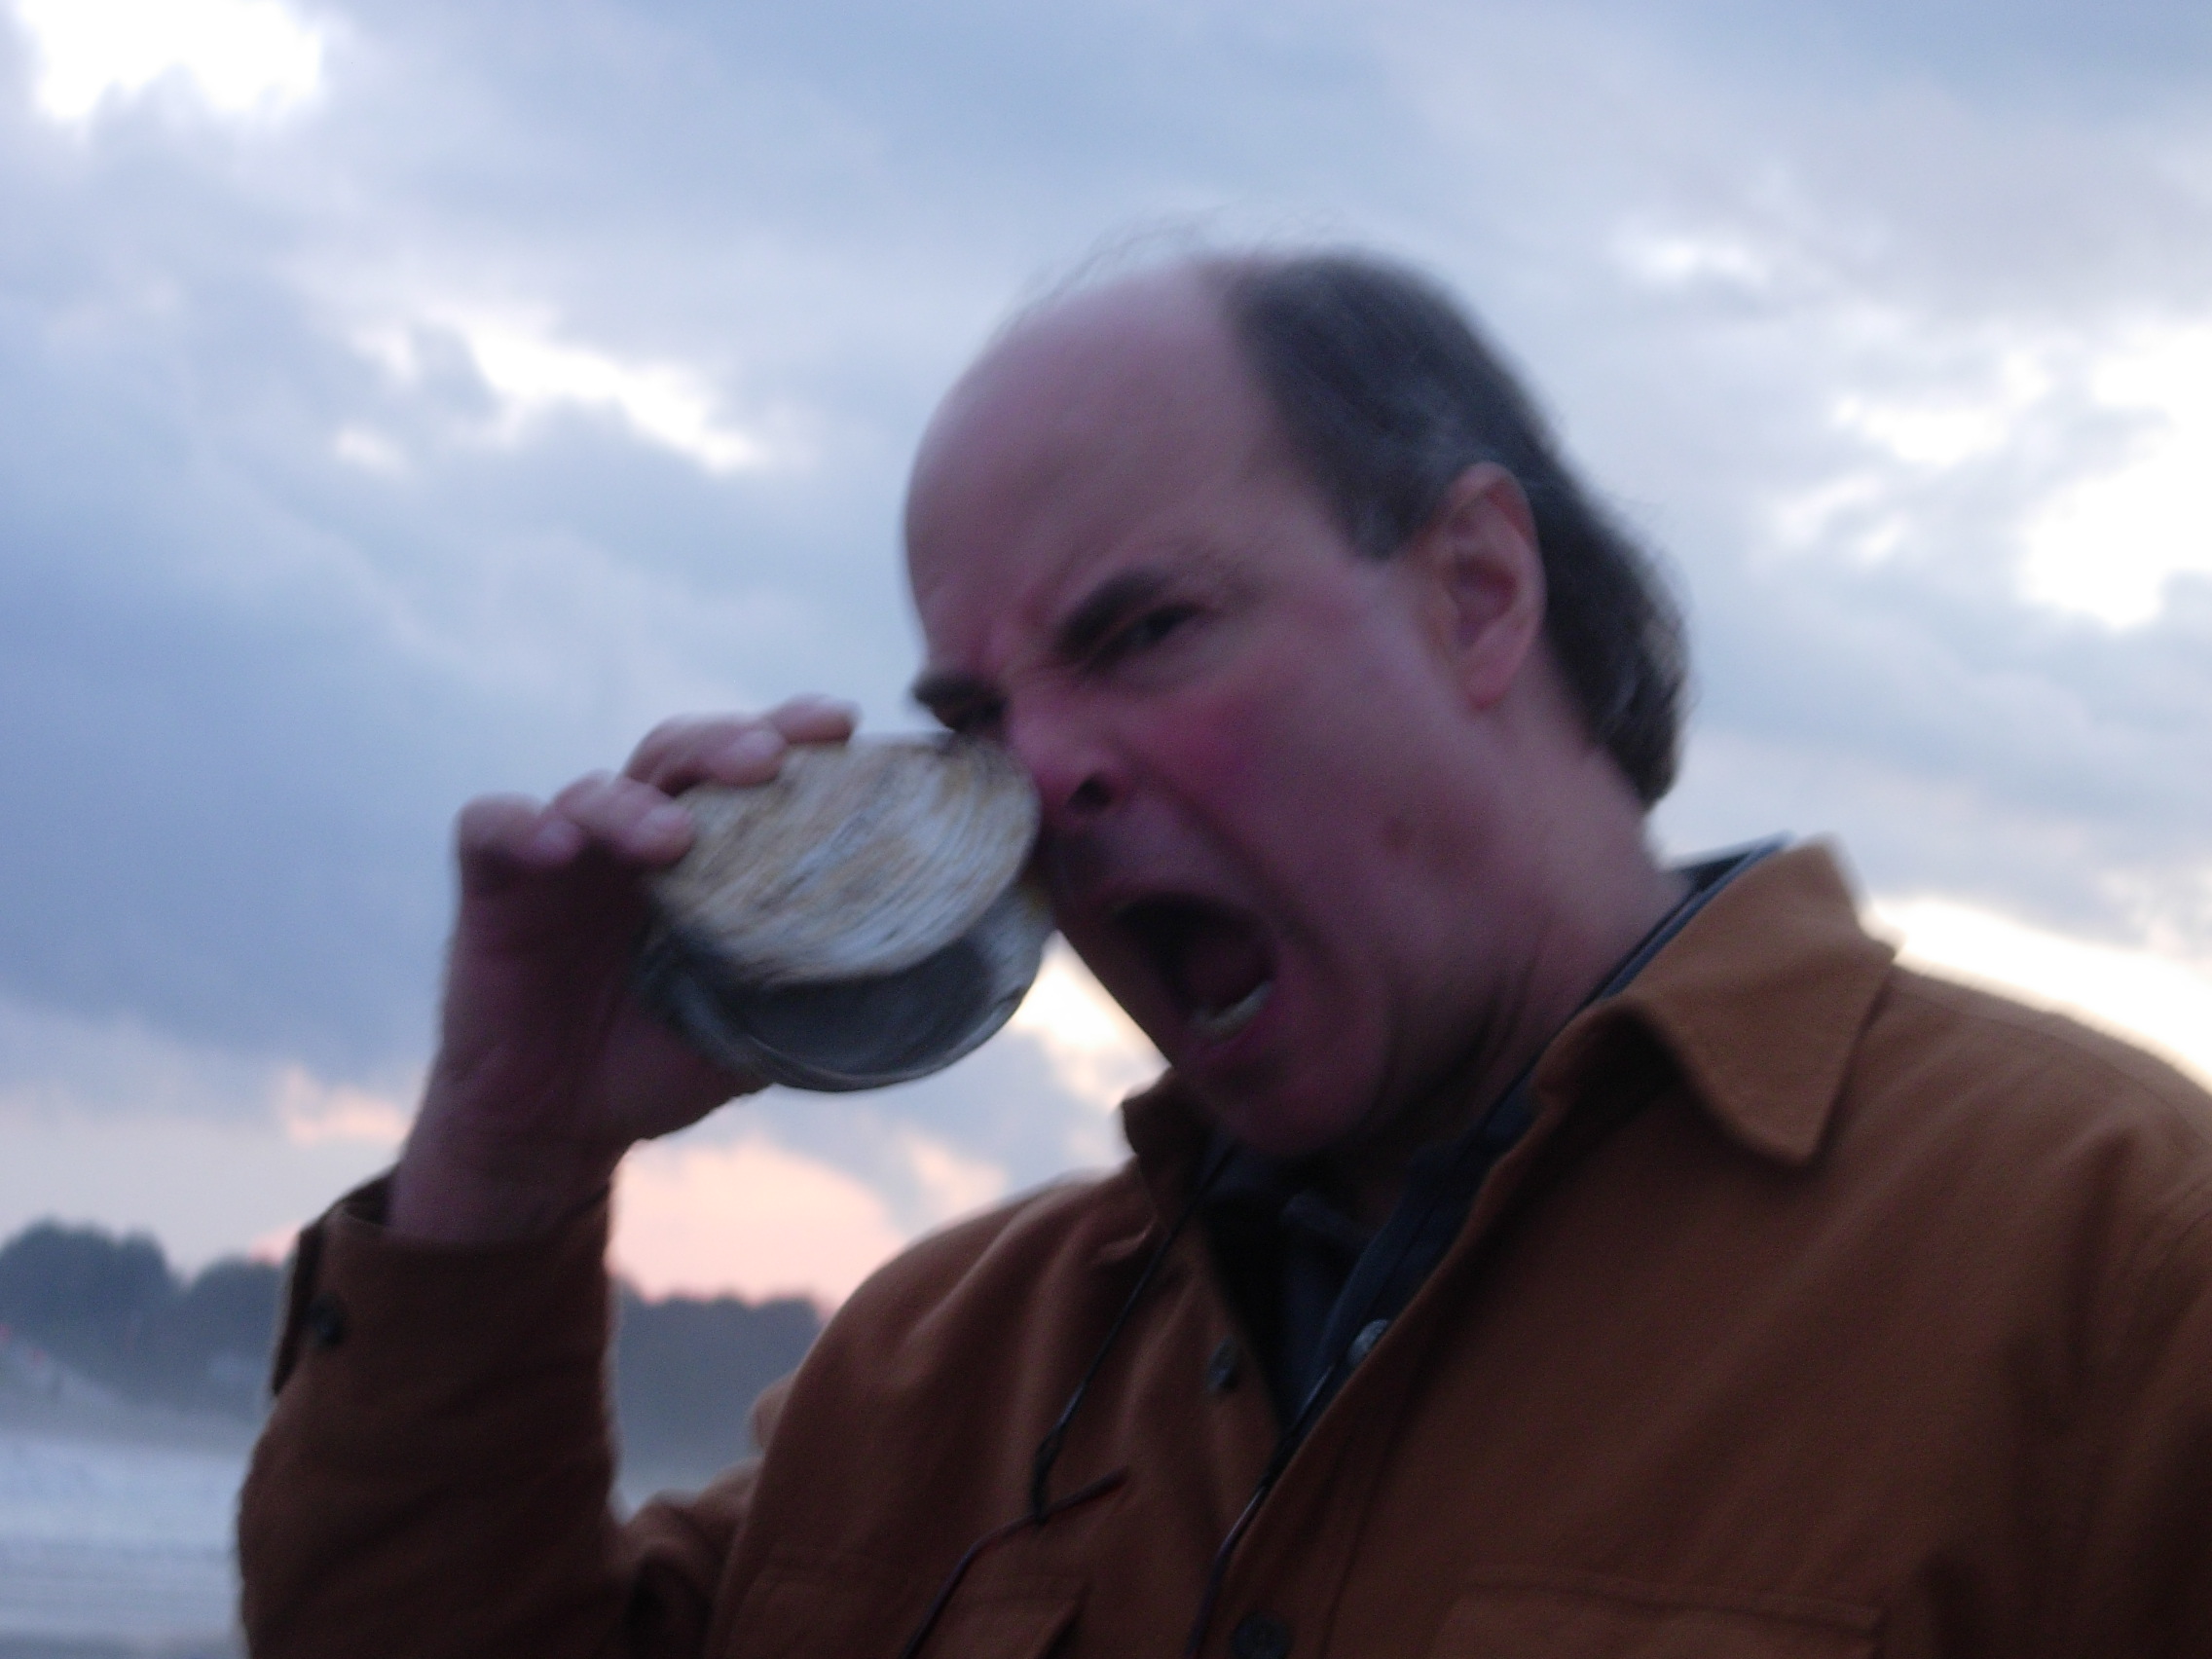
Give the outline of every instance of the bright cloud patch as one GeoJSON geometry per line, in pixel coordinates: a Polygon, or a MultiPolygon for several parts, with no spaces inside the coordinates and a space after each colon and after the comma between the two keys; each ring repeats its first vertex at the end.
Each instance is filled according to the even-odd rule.
{"type": "Polygon", "coordinates": [[[407,458],[393,441],[371,429],[359,426],[346,426],[338,432],[332,442],[332,450],[338,459],[364,471],[389,476],[398,476],[407,470],[407,458]]]}
{"type": "Polygon", "coordinates": [[[2141,624],[2158,613],[2164,579],[2179,571],[2212,572],[2212,324],[2142,336],[2105,360],[2092,380],[2092,390],[2106,406],[2147,417],[2153,432],[2129,464],[2078,486],[2051,504],[2031,529],[2024,576],[2027,593],[2040,602],[2090,614],[2116,627],[2141,624]]]}
{"type": "MultiPolygon", "coordinates": [[[[329,1141],[351,1142],[394,1152],[405,1138],[412,1117],[412,1107],[401,1099],[317,1079],[303,1067],[289,1064],[279,1072],[275,1088],[275,1110],[288,1142],[308,1147],[329,1141]]],[[[420,1090],[409,1090],[410,1102],[420,1090]]]]}
{"type": "Polygon", "coordinates": [[[38,64],[35,97],[41,111],[59,122],[84,122],[109,97],[129,98],[174,75],[210,108],[229,117],[277,113],[311,100],[320,89],[324,44],[320,34],[274,0],[15,0],[18,18],[36,45],[38,64]]]}
{"type": "MultiPolygon", "coordinates": [[[[684,456],[711,473],[727,473],[759,468],[786,457],[759,435],[731,425],[719,415],[714,390],[697,372],[682,364],[629,359],[556,337],[544,323],[518,315],[454,314],[439,318],[438,326],[457,336],[500,408],[490,436],[502,445],[522,442],[535,423],[563,409],[610,412],[639,437],[684,456]]],[[[364,349],[404,384],[417,382],[424,372],[413,332],[402,329],[372,333],[361,340],[364,349]]],[[[387,442],[350,427],[335,440],[342,459],[376,469],[397,470],[403,460],[387,442]]]]}
{"type": "Polygon", "coordinates": [[[308,1070],[175,1040],[133,1020],[85,1018],[0,999],[0,1238],[43,1218],[156,1233],[175,1259],[191,1267],[247,1244],[279,1255],[294,1230],[351,1187],[388,1165],[404,1129],[411,1086],[372,1091],[319,1078],[308,1070]]]}
{"type": "Polygon", "coordinates": [[[1985,910],[1936,898],[1877,902],[1872,907],[1876,920],[1902,940],[1903,959],[1943,974],[1984,982],[2034,1003],[2077,1014],[2131,1040],[2146,1042],[2212,1081],[2212,969],[2140,951],[2087,943],[2024,925],[1985,910]]]}
{"type": "Polygon", "coordinates": [[[1064,942],[1055,938],[1036,982],[1011,1022],[1012,1029],[1029,1034],[1041,1045],[1064,1087],[1104,1113],[1113,1110],[1125,1095],[1158,1075],[1163,1062],[1156,1050],[1064,942]]]}
{"type": "Polygon", "coordinates": [[[1838,426],[1871,442],[1910,467],[1944,470],[1999,451],[2013,437],[2022,417],[2051,390],[2051,377],[2030,351],[2013,350],[2000,358],[1991,385],[1979,398],[1895,399],[1854,394],[1838,399],[1833,417],[1838,426]]]}
{"type": "Polygon", "coordinates": [[[1750,238],[1730,232],[1698,232],[1639,227],[1622,230],[1613,240],[1612,253],[1619,266],[1636,280],[1657,288],[1684,288],[1710,285],[1754,292],[1766,291],[1777,280],[1779,264],[1775,254],[1750,238]]]}
{"type": "Polygon", "coordinates": [[[936,1139],[909,1127],[903,1131],[904,1149],[911,1163],[917,1185],[933,1211],[932,1221],[941,1221],[983,1208],[1006,1194],[1010,1182],[1003,1167],[984,1161],[965,1157],[936,1139]]]}
{"type": "Polygon", "coordinates": [[[1813,241],[1747,227],[1689,229],[1630,224],[1611,239],[1613,262],[1636,284],[1690,298],[1725,294],[1768,325],[1786,316],[1795,337],[1832,359],[1828,372],[1844,387],[1827,410],[1831,427],[1862,449],[1829,476],[1797,488],[1777,503],[1776,535],[1788,547],[1825,546],[1872,561],[1947,535],[1943,520],[1979,483],[2009,495],[2026,509],[2019,544],[2021,592],[2029,601],[2126,628],[2158,615],[2166,580],[2177,572],[2212,573],[2212,322],[2198,320],[2065,330],[1946,315],[1914,299],[1869,287],[1856,262],[1813,241]],[[2084,414],[2136,422],[2135,443],[2124,461],[2085,476],[2067,470],[2108,435],[2083,426],[2084,414]]]}
{"type": "Polygon", "coordinates": [[[761,1137],[722,1145],[650,1144],[632,1153],[618,1172],[611,1258],[615,1268],[649,1295],[738,1293],[754,1300],[797,1292],[834,1305],[905,1241],[881,1199],[865,1184],[826,1162],[780,1149],[761,1137]]]}

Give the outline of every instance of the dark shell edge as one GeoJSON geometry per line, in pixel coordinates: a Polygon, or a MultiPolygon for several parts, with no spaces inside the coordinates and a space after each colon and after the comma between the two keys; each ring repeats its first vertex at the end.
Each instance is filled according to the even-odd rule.
{"type": "Polygon", "coordinates": [[[801,1089],[837,1093],[880,1088],[927,1075],[962,1058],[997,1032],[1014,1013],[1029,987],[1027,976],[996,997],[997,966],[972,931],[920,962],[890,974],[824,983],[764,988],[744,982],[710,945],[664,919],[650,925],[637,955],[634,984],[639,999],[707,1058],[727,1069],[801,1089]]]}

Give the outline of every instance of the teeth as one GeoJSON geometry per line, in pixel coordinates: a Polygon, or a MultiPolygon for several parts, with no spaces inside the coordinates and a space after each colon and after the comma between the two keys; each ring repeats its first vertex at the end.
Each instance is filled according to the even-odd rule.
{"type": "Polygon", "coordinates": [[[1272,988],[1272,980],[1264,980],[1235,1005],[1220,1011],[1194,1011],[1189,1016],[1191,1024],[1200,1035],[1213,1040],[1219,1040],[1235,1034],[1248,1025],[1268,1002],[1272,988]]]}

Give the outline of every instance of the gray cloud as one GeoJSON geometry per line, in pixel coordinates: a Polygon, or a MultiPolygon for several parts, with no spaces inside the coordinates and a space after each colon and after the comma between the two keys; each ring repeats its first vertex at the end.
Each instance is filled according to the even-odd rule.
{"type": "MultiPolygon", "coordinates": [[[[1882,890],[1941,889],[2103,937],[2212,942],[2204,886],[2208,601],[2184,585],[2157,624],[2118,634],[2038,610],[2016,597],[2020,526],[2061,488],[2132,453],[2142,426],[2089,395],[2095,354],[2128,319],[2196,315],[2212,229],[2200,8],[2009,11],[2000,29],[1963,6],[1791,9],[1711,3],[1565,7],[895,6],[852,0],[814,8],[391,5],[338,15],[326,106],[263,132],[225,127],[163,100],[124,107],[72,135],[30,114],[20,40],[0,36],[0,994],[89,1017],[125,1014],[189,1041],[376,1078],[421,1061],[445,903],[445,821],[481,788],[551,789],[674,709],[834,688],[893,720],[915,654],[894,555],[903,463],[931,400],[1021,286],[1120,223],[1230,207],[1246,223],[1329,224],[1432,260],[1481,304],[1558,407],[1568,437],[1682,568],[1694,598],[1704,696],[1688,783],[1662,822],[1671,842],[1834,827],[1882,890]],[[776,465],[711,473],[605,406],[548,403],[522,424],[467,344],[467,313],[530,325],[543,342],[693,374],[720,424],[785,444],[776,465]],[[1985,452],[1941,468],[1910,465],[1836,419],[1839,399],[1987,405],[2023,350],[2048,376],[1985,452]],[[1777,529],[1790,504],[1853,477],[1865,492],[1792,542],[1777,529]]],[[[882,1126],[913,1117],[1026,1182],[1064,1161],[1089,1123],[1027,1047],[1009,1043],[916,1092],[822,1111],[771,1106],[777,1134],[897,1184],[882,1126]]]]}

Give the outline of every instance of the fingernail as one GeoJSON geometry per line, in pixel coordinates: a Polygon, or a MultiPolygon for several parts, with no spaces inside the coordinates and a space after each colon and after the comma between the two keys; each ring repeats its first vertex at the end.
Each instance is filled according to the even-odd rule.
{"type": "Polygon", "coordinates": [[[578,828],[567,819],[555,817],[542,822],[532,834],[528,849],[533,857],[549,861],[558,861],[571,856],[579,847],[583,838],[578,828]]]}
{"type": "Polygon", "coordinates": [[[648,833],[657,837],[671,836],[690,830],[691,819],[686,809],[678,803],[668,802],[652,809],[642,819],[642,828],[648,833]]]}
{"type": "Polygon", "coordinates": [[[756,764],[778,757],[788,746],[781,735],[769,729],[756,727],[733,739],[723,752],[725,762],[741,765],[756,764]]]}

